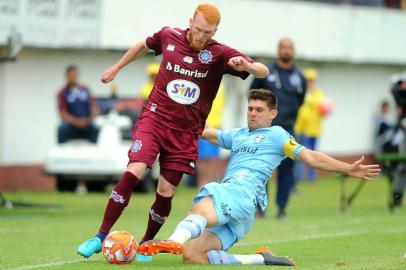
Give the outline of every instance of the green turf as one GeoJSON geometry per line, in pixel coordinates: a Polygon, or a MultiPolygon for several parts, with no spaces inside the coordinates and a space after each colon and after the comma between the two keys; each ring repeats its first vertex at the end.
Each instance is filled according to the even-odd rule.
{"type": "MultiPolygon", "coordinates": [[[[406,259],[401,258],[406,251],[406,207],[390,214],[387,209],[387,183],[382,179],[367,184],[349,211],[343,214],[339,212],[339,182],[335,179],[324,179],[315,185],[305,184],[300,185],[298,195],[293,195],[289,209],[289,217],[283,221],[273,219],[274,212],[273,195],[270,201],[271,208],[268,217],[257,221],[254,227],[247,237],[233,247],[230,252],[249,254],[262,245],[268,245],[277,255],[288,255],[296,260],[299,265],[294,269],[406,269],[406,259]]],[[[95,234],[101,220],[106,202],[107,194],[93,194],[85,196],[77,196],[73,194],[43,193],[6,193],[7,199],[28,201],[39,203],[59,203],[64,207],[53,209],[29,208],[8,209],[0,208],[0,269],[119,269],[201,269],[212,268],[216,266],[204,266],[182,265],[180,256],[170,255],[160,255],[155,257],[153,263],[135,263],[125,266],[109,265],[100,254],[86,260],[79,257],[75,251],[78,244],[95,234]]],[[[154,195],[135,194],[127,210],[114,228],[131,231],[138,239],[142,236],[146,225],[148,208],[154,200],[154,195]]],[[[158,237],[167,237],[190,206],[196,190],[181,188],[175,197],[173,211],[158,237]]],[[[267,266],[221,266],[221,269],[242,268],[256,269],[267,266]]],[[[358,181],[354,180],[346,188],[354,188],[358,181]]]]}

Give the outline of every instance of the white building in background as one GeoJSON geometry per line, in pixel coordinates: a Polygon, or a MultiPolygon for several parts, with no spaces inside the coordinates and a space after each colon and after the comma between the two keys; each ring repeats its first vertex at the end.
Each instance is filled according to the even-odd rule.
{"type": "MultiPolygon", "coordinates": [[[[143,39],[163,26],[187,27],[195,7],[201,1],[91,0],[0,0],[0,44],[5,44],[12,27],[22,34],[25,45],[16,62],[0,63],[0,165],[27,164],[41,164],[48,149],[56,143],[56,131],[59,120],[55,96],[64,83],[64,68],[71,63],[79,66],[81,73],[81,81],[89,86],[97,96],[108,95],[108,85],[103,85],[99,79],[102,72],[119,58],[126,49],[134,43],[143,39]]],[[[406,13],[402,11],[362,7],[326,5],[306,2],[249,0],[217,0],[212,2],[219,6],[222,13],[222,21],[216,35],[217,39],[248,54],[267,62],[276,55],[276,44],[280,37],[289,36],[296,41],[297,57],[302,67],[311,66],[319,70],[321,87],[335,102],[335,112],[324,121],[324,132],[320,144],[320,150],[336,155],[352,155],[372,152],[372,116],[377,109],[380,100],[384,98],[391,99],[388,89],[390,75],[406,70],[406,13]]],[[[226,128],[245,124],[245,96],[252,78],[243,81],[237,78],[226,77],[227,97],[225,121],[226,128]]],[[[124,69],[116,79],[121,96],[136,96],[142,84],[147,80],[144,70],[148,62],[160,60],[151,54],[124,69]]]]}

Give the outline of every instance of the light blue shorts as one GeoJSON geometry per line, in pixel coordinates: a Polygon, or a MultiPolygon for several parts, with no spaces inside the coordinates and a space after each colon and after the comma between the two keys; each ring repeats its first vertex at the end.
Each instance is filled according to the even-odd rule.
{"type": "Polygon", "coordinates": [[[203,198],[209,196],[213,198],[218,218],[218,225],[214,227],[205,229],[208,231],[216,234],[222,243],[222,249],[227,250],[235,243],[242,239],[248,232],[251,228],[255,220],[256,206],[255,198],[244,190],[246,187],[228,183],[221,184],[214,182],[205,185],[194,199],[193,204],[198,203],[203,198]]]}

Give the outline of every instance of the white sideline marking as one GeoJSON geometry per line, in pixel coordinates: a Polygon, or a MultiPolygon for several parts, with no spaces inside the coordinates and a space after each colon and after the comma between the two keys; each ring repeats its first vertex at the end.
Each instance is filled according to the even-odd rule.
{"type": "MultiPolygon", "coordinates": [[[[346,231],[348,232],[343,232],[328,234],[321,234],[317,235],[300,237],[289,239],[279,240],[260,242],[247,242],[237,243],[234,245],[238,246],[242,246],[257,245],[261,243],[270,243],[268,244],[276,243],[280,243],[298,241],[302,241],[314,239],[325,238],[331,238],[345,236],[359,235],[377,233],[376,231],[360,231],[356,232],[352,231],[346,231]]],[[[380,233],[393,233],[406,232],[406,229],[394,229],[390,230],[383,231],[380,233]]]]}
{"type": "Polygon", "coordinates": [[[59,266],[67,264],[71,264],[81,262],[85,260],[81,259],[76,259],[78,260],[67,261],[53,262],[44,264],[32,265],[28,265],[17,267],[11,268],[7,268],[5,269],[12,270],[25,270],[41,268],[51,267],[55,266],[59,266]]]}

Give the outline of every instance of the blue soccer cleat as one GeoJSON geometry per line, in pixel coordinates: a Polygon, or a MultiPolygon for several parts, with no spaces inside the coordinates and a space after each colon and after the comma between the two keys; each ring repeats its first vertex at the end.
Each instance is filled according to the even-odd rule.
{"type": "Polygon", "coordinates": [[[88,240],[81,244],[77,249],[77,253],[82,256],[86,258],[90,257],[91,256],[95,253],[97,253],[101,252],[102,248],[102,242],[98,237],[94,237],[94,238],[88,240]]]}
{"type": "Polygon", "coordinates": [[[143,255],[138,253],[137,253],[136,257],[136,261],[139,262],[151,262],[152,260],[152,256],[143,255]]]}

